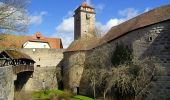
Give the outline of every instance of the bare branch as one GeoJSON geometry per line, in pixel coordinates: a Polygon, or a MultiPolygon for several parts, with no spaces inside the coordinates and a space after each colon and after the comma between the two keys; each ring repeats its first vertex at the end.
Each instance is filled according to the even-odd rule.
{"type": "Polygon", "coordinates": [[[25,8],[29,1],[30,0],[0,0],[0,29],[1,33],[6,32],[4,31],[19,32],[24,32],[26,30],[28,23],[28,18],[26,14],[26,10],[25,8]]]}

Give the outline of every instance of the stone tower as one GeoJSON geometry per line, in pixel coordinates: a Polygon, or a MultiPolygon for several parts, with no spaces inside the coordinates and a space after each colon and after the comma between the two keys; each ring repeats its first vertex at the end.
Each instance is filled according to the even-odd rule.
{"type": "Polygon", "coordinates": [[[95,31],[95,13],[94,8],[90,7],[85,1],[82,5],[75,10],[74,21],[74,40],[76,40],[80,38],[82,39],[86,39],[91,38],[96,36],[95,31]]]}

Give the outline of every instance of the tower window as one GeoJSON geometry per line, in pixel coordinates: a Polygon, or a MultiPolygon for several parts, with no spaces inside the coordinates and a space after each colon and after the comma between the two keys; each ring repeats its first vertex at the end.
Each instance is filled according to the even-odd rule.
{"type": "Polygon", "coordinates": [[[90,19],[90,14],[88,12],[86,15],[86,19],[90,19]]]}
{"type": "Polygon", "coordinates": [[[150,35],[149,40],[149,42],[153,41],[153,39],[150,35]]]}

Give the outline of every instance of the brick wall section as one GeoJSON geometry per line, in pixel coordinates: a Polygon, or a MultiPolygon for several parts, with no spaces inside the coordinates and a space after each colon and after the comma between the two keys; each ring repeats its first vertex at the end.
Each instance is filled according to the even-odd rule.
{"type": "Polygon", "coordinates": [[[12,66],[3,66],[5,67],[0,67],[0,100],[13,100],[14,98],[14,76],[12,68],[12,66]]]}

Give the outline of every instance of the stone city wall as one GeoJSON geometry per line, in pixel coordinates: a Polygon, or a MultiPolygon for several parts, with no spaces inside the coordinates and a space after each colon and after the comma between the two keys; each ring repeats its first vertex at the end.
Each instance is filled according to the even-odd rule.
{"type": "MultiPolygon", "coordinates": [[[[109,51],[109,55],[111,55],[113,53],[116,46],[116,44],[121,44],[121,43],[128,47],[132,49],[134,58],[134,61],[141,60],[149,57],[150,58],[154,58],[152,59],[156,62],[153,63],[157,63],[163,67],[167,68],[168,71],[170,67],[170,30],[170,21],[166,21],[159,23],[142,28],[132,31],[121,37],[102,46],[96,48],[103,49],[103,51],[109,51]]],[[[109,61],[111,58],[108,59],[108,60],[109,61]]],[[[108,66],[110,65],[106,65],[104,66],[108,66]]]]}
{"type": "Polygon", "coordinates": [[[49,89],[53,89],[58,87],[57,83],[56,72],[56,67],[60,62],[63,58],[63,49],[18,49],[19,51],[29,55],[36,63],[34,65],[34,71],[32,75],[27,82],[24,87],[24,90],[27,91],[35,91],[45,89],[43,88],[49,89]]]}
{"type": "Polygon", "coordinates": [[[57,80],[56,75],[56,67],[47,67],[49,68],[42,67],[39,67],[35,68],[33,73],[31,77],[29,79],[24,87],[24,90],[27,91],[36,91],[43,90],[54,89],[58,88],[57,80]]]}
{"type": "Polygon", "coordinates": [[[77,53],[71,52],[73,53],[65,53],[62,68],[63,66],[64,82],[64,87],[70,87],[71,89],[79,87],[80,82],[82,73],[83,73],[85,58],[85,53],[83,52],[75,52],[77,53]]]}
{"type": "MultiPolygon", "coordinates": [[[[134,57],[134,61],[142,60],[149,57],[150,58],[154,59],[154,63],[156,63],[160,65],[161,67],[165,67],[168,70],[170,70],[170,27],[170,21],[168,20],[166,21],[151,25],[132,31],[117,39],[113,40],[108,43],[102,45],[93,49],[94,50],[87,51],[82,51],[82,53],[84,52],[85,56],[85,57],[81,59],[86,59],[87,55],[90,55],[96,52],[101,51],[107,55],[110,55],[102,62],[104,62],[102,66],[108,67],[112,67],[111,58],[117,44],[121,44],[121,43],[128,47],[132,49],[134,57]]],[[[64,59],[66,63],[63,66],[69,69],[65,72],[72,73],[76,71],[70,70],[72,68],[71,64],[78,63],[78,60],[69,60],[69,58],[71,58],[75,57],[75,55],[79,54],[80,51],[76,51],[74,52],[66,52],[64,55],[65,58],[64,59]]],[[[73,78],[68,78],[69,82],[71,82],[77,77],[73,75],[74,76],[69,76],[73,78]]],[[[85,93],[85,89],[81,89],[81,87],[78,88],[80,89],[79,91],[83,90],[84,92],[80,94],[86,94],[89,90],[87,87],[87,92],[85,93]]],[[[81,80],[86,80],[79,78],[81,79],[76,81],[81,82],[81,80]]],[[[164,92],[164,94],[168,94],[170,92],[164,92]]],[[[82,84],[86,85],[89,83],[84,83],[82,84]]],[[[67,83],[70,84],[71,86],[71,83],[67,83]]],[[[82,70],[85,71],[85,70],[86,69],[82,70]]],[[[84,64],[86,63],[85,61],[84,64]]]]}
{"type": "Polygon", "coordinates": [[[12,68],[12,66],[3,66],[5,67],[0,67],[0,100],[13,100],[14,98],[14,76],[12,68]]]}
{"type": "Polygon", "coordinates": [[[22,52],[29,55],[36,63],[33,65],[36,67],[41,67],[56,66],[63,58],[63,53],[64,49],[16,49],[19,50],[21,52],[22,52]]]}

